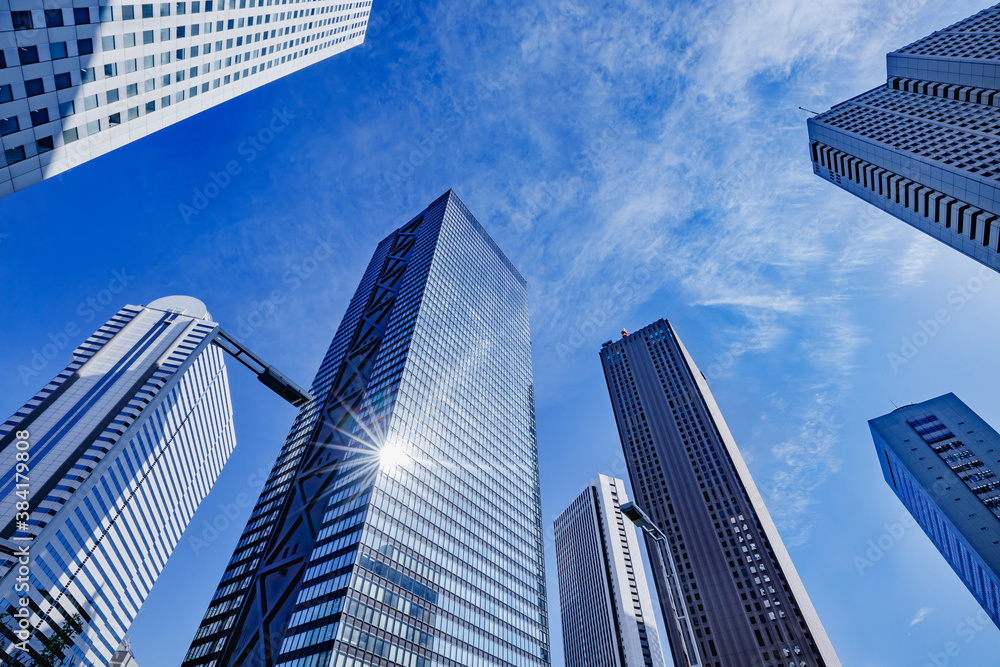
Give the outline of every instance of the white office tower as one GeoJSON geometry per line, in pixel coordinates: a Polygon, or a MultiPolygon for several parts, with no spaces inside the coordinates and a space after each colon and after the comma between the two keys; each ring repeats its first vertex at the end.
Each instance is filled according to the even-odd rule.
{"type": "Polygon", "coordinates": [[[634,526],[622,514],[620,506],[628,501],[623,480],[598,475],[587,488],[556,520],[554,525],[564,650],[566,667],[661,667],[665,664],[644,567],[634,526]]]}
{"type": "MultiPolygon", "coordinates": [[[[123,5],[119,0],[77,0],[44,4],[36,0],[8,0],[0,8],[0,138],[5,156],[0,162],[0,198],[264,84],[363,43],[371,1],[313,0],[192,0],[123,5]]],[[[276,123],[287,122],[277,109],[276,123]]]]}
{"type": "Polygon", "coordinates": [[[200,301],[189,297],[167,297],[145,306],[125,306],[73,352],[70,364],[0,427],[0,614],[3,649],[25,665],[34,665],[45,639],[57,628],[68,628],[77,615],[82,626],[66,653],[67,664],[106,667],[113,659],[132,622],[198,506],[212,486],[235,445],[229,389],[222,349],[211,343],[219,328],[200,301]]]}

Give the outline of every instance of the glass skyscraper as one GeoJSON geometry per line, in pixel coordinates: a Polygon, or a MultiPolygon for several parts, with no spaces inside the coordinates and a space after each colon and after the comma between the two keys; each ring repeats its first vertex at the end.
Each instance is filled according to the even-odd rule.
{"type": "MultiPolygon", "coordinates": [[[[0,162],[0,197],[52,176],[267,83],[363,43],[372,0],[189,0],[153,2],[70,0],[44,6],[41,2],[5,3],[0,13],[0,140],[5,154],[0,162]]],[[[291,117],[279,108],[261,134],[282,129],[291,117]]],[[[262,145],[253,137],[239,148],[242,155],[255,155],[262,145]]]]}
{"type": "Polygon", "coordinates": [[[845,102],[807,121],[814,173],[995,270],[1000,270],[1000,95],[1000,4],[887,55],[888,83],[845,102]]]}
{"type": "Polygon", "coordinates": [[[72,353],[70,364],[0,427],[0,612],[6,614],[0,623],[5,651],[25,664],[35,664],[43,639],[78,615],[82,630],[66,653],[72,665],[106,667],[122,644],[128,629],[202,499],[206,496],[235,445],[227,373],[222,350],[211,343],[219,328],[200,301],[187,297],[167,297],[143,306],[125,306],[72,353]],[[20,618],[27,619],[29,638],[18,634],[20,618]]]}
{"type": "Polygon", "coordinates": [[[665,663],[635,527],[622,514],[621,505],[628,501],[624,481],[599,474],[554,522],[565,667],[664,667],[665,663]]]}
{"type": "Polygon", "coordinates": [[[886,481],[993,621],[1000,627],[1000,481],[996,471],[1000,470],[1000,435],[952,393],[925,402],[903,407],[869,422],[876,450],[886,481]]]}
{"type": "MultiPolygon", "coordinates": [[[[663,558],[673,560],[668,581],[660,569],[653,569],[675,665],[707,667],[836,667],[840,664],[704,378],[668,322],[661,319],[639,331],[604,344],[600,353],[636,502],[666,536],[671,546],[663,558]]],[[[651,554],[660,547],[646,534],[646,544],[651,554]]]]}
{"type": "Polygon", "coordinates": [[[449,192],[379,243],[312,385],[314,400],[301,409],[183,663],[185,667],[315,666],[354,667],[395,664],[411,667],[457,667],[544,666],[550,662],[526,282],[454,193],[449,192]]]}

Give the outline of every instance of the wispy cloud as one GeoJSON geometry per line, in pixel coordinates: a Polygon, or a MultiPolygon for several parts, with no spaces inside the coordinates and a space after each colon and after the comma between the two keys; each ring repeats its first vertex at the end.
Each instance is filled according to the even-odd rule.
{"type": "Polygon", "coordinates": [[[932,613],[933,609],[929,607],[921,607],[916,613],[914,617],[911,621],[909,625],[912,627],[922,622],[932,613]]]}

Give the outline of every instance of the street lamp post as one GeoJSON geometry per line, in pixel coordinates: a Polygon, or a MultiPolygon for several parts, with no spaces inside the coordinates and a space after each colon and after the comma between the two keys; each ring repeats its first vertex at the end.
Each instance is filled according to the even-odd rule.
{"type": "Polygon", "coordinates": [[[673,558],[669,555],[665,558],[663,553],[669,546],[666,536],[652,520],[632,501],[621,506],[622,513],[659,545],[656,550],[660,568],[667,590],[667,595],[679,638],[681,651],[685,658],[687,667],[703,667],[698,650],[693,628],[685,606],[678,601],[682,601],[679,578],[673,558]]]}

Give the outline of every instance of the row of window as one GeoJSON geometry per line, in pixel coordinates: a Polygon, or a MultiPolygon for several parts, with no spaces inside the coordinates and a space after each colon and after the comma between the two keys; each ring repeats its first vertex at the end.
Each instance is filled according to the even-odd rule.
{"type": "MultiPolygon", "coordinates": [[[[91,23],[90,8],[86,7],[72,8],[73,24],[66,24],[63,9],[44,9],[44,27],[55,28],[67,25],[85,25],[91,23]]],[[[36,28],[32,10],[11,11],[13,30],[30,30],[36,28]]],[[[97,8],[99,22],[109,22],[114,20],[113,6],[102,6],[97,8]]],[[[121,20],[134,20],[136,16],[135,5],[123,5],[121,9],[121,20]]],[[[154,4],[141,4],[140,9],[141,18],[154,18],[154,4]]],[[[159,3],[158,16],[163,17],[171,16],[171,2],[159,3]]],[[[188,2],[175,2],[175,11],[178,16],[188,14],[188,2]]],[[[201,13],[202,3],[197,0],[190,3],[191,14],[201,13]]],[[[324,9],[336,11],[352,8],[352,4],[348,3],[324,9]]],[[[213,0],[205,0],[204,9],[205,13],[213,11],[214,5],[213,0]]],[[[288,0],[275,0],[273,5],[288,4],[288,0]]],[[[247,8],[247,0],[240,0],[239,8],[247,8]]],[[[236,9],[236,0],[230,0],[229,9],[236,9]]],[[[217,5],[220,11],[226,9],[224,0],[217,5]]],[[[256,2],[257,7],[265,6],[264,0],[256,2]]],[[[354,3],[354,7],[371,4],[370,3],[354,3]]],[[[255,7],[255,0],[250,0],[250,8],[255,7]]],[[[273,0],[267,0],[266,5],[271,6],[273,0]]]]}

